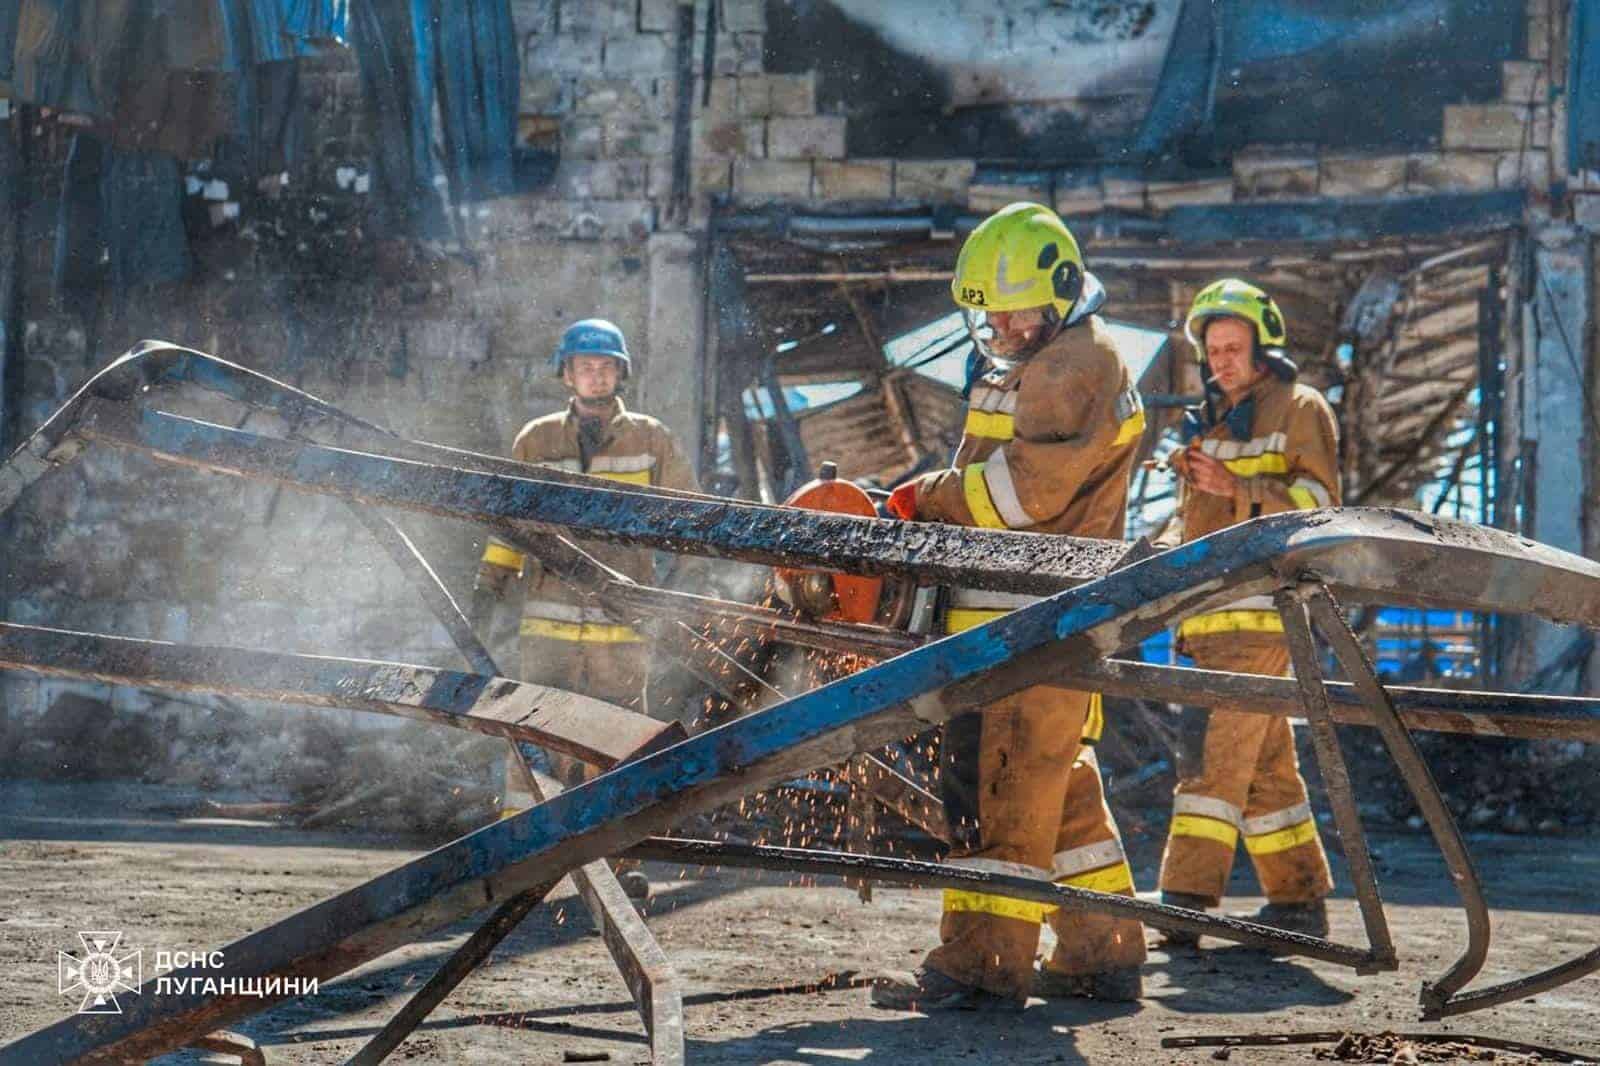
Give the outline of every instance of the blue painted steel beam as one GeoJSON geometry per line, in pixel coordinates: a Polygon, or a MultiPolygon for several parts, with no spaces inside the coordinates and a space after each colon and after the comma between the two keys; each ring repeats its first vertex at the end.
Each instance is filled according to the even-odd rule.
{"type": "MultiPolygon", "coordinates": [[[[1141,247],[1204,246],[1213,250],[1216,244],[1359,243],[1401,238],[1437,238],[1457,240],[1464,234],[1513,228],[1522,224],[1525,195],[1520,189],[1472,193],[1446,193],[1376,199],[1317,199],[1225,205],[1175,206],[1158,218],[1130,217],[1126,212],[1110,211],[1073,218],[1075,231],[1114,234],[1141,242],[1141,247]]],[[[776,206],[759,212],[742,211],[717,219],[718,229],[734,240],[747,237],[899,243],[925,240],[934,229],[952,228],[960,237],[982,222],[982,216],[968,215],[937,221],[934,215],[813,216],[776,206]]],[[[1050,183],[1051,171],[1028,170],[1019,184],[1050,183]]],[[[1055,174],[1058,185],[1085,178],[1082,169],[1055,174]]],[[[1005,185],[1006,171],[986,167],[986,181],[1005,185]]],[[[1107,250],[1111,256],[1131,250],[1121,247],[1107,250]]]]}
{"type": "Polygon", "coordinates": [[[1174,207],[1164,216],[1170,238],[1178,242],[1201,244],[1220,242],[1327,242],[1426,237],[1448,235],[1458,240],[1468,234],[1510,228],[1522,223],[1526,197],[1521,189],[1472,193],[1454,193],[1380,199],[1291,201],[1250,204],[1195,205],[1174,207]]]}
{"type": "MultiPolygon", "coordinates": [[[[1600,565],[1492,530],[1397,511],[1348,510],[1275,515],[1249,522],[1129,565],[1103,577],[630,763],[226,946],[220,977],[333,977],[444,925],[656,833],[687,814],[714,807],[792,776],[828,766],[1053,676],[1053,671],[1130,645],[1185,614],[1316,575],[1331,585],[1385,599],[1500,612],[1534,612],[1558,621],[1600,622],[1600,565]]],[[[106,1062],[169,1051],[189,1036],[265,1008],[272,997],[214,996],[158,989],[148,981],[123,1015],[71,1017],[0,1050],[0,1063],[106,1062]]],[[[1081,910],[1122,898],[1062,888],[1060,905],[1081,910]]],[[[169,977],[218,977],[217,970],[188,970],[169,977]]]]}

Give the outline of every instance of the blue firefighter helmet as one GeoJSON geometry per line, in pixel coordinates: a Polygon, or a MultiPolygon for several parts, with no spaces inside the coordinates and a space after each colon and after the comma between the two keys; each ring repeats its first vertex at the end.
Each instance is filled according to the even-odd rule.
{"type": "Polygon", "coordinates": [[[604,319],[595,318],[576,321],[564,331],[559,345],[551,360],[552,372],[558,377],[562,375],[568,359],[578,355],[591,355],[608,356],[617,360],[621,366],[621,377],[626,380],[631,369],[631,361],[622,331],[613,323],[604,319]]]}

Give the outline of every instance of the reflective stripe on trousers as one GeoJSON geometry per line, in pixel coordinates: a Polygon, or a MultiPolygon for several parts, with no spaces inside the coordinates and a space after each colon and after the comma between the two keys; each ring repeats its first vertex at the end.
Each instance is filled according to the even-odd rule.
{"type": "MultiPolygon", "coordinates": [[[[979,913],[1042,924],[1059,907],[1055,905],[969,890],[946,889],[943,894],[944,912],[979,913]]],[[[1071,852],[1058,855],[1055,884],[1108,893],[1132,892],[1134,885],[1131,870],[1118,841],[1112,840],[1073,851],[1099,850],[1109,861],[1096,867],[1060,877],[1060,864],[1064,855],[1071,856],[1071,852]]],[[[1048,871],[1023,864],[981,859],[951,859],[948,864],[1044,881],[1048,871]]]]}
{"type": "Polygon", "coordinates": [[[1229,604],[1222,610],[1205,613],[1183,620],[1178,627],[1178,637],[1183,638],[1232,633],[1257,633],[1280,634],[1284,632],[1282,619],[1269,595],[1247,597],[1229,604]]]}
{"type": "Polygon", "coordinates": [[[575,622],[533,617],[524,617],[519,630],[522,636],[537,637],[566,641],[602,643],[630,643],[641,642],[644,638],[630,626],[609,623],[575,622]]]}

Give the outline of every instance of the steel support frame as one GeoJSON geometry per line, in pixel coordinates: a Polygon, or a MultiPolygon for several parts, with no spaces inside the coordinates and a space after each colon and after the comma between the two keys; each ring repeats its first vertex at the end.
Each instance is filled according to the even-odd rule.
{"type": "MultiPolygon", "coordinates": [[[[509,738],[536,796],[560,789],[551,779],[531,780],[539,772],[526,762],[532,748],[552,748],[604,769],[627,757],[669,745],[685,735],[681,724],[657,722],[580,694],[506,681],[466,617],[421,552],[391,518],[354,504],[349,509],[403,573],[475,673],[467,676],[407,666],[254,653],[241,649],[173,648],[165,644],[0,624],[0,665],[106,682],[135,683],[140,676],[153,687],[378,711],[509,738]],[[209,661],[198,669],[194,655],[209,661]]],[[[575,882],[641,1011],[655,1063],[683,1062],[682,1005],[675,974],[604,862],[572,872],[575,882]]],[[[190,379],[257,407],[270,407],[296,426],[307,423],[403,448],[409,443],[288,387],[197,352],[149,343],[113,365],[68,405],[68,413],[98,391],[126,390],[127,382],[107,381],[134,369],[147,382],[159,373],[190,379]]],[[[382,1061],[546,895],[553,883],[535,888],[502,905],[352,1061],[382,1061]]],[[[58,417],[0,470],[0,514],[44,467],[37,457],[64,444],[69,461],[77,447],[51,432],[65,423],[58,417]]],[[[190,1046],[215,1050],[235,1035],[218,1032],[200,1036],[190,1046]]],[[[425,454],[459,454],[430,445],[417,445],[425,454]]]]}
{"type": "MultiPolygon", "coordinates": [[[[828,766],[1028,685],[1078,670],[1186,615],[1248,595],[1316,579],[1352,599],[1538,614],[1556,621],[1592,624],[1600,617],[1600,569],[1584,560],[1493,531],[1399,512],[1349,511],[1273,516],[1130,565],[1009,615],[640,759],[236,942],[228,951],[230,976],[332,976],[440,925],[609,854],[692,811],[703,810],[802,771],[828,766]]],[[[521,475],[489,474],[259,438],[147,412],[137,420],[86,434],[199,468],[272,479],[299,489],[483,522],[526,521],[556,499],[582,533],[730,557],[815,561],[818,542],[798,531],[798,543],[761,541],[748,524],[767,522],[768,514],[740,515],[744,528],[724,524],[695,500],[648,500],[645,521],[628,514],[639,501],[581,500],[607,491],[521,475]]],[[[264,1001],[151,993],[127,1016],[59,1022],[0,1052],[2,1060],[106,1061],[160,1052],[268,1004],[264,1001]]],[[[84,429],[75,418],[52,422],[0,469],[0,508],[80,445],[68,431],[84,429]]],[[[924,563],[901,525],[882,554],[874,553],[874,530],[850,530],[862,558],[827,557],[832,568],[925,573],[949,581],[950,562],[924,563]]],[[[1116,912],[1131,902],[1121,897],[1028,883],[1005,887],[1023,896],[1048,889],[1056,905],[1116,912]]],[[[1069,545],[1028,579],[993,572],[994,586],[1032,592],[1042,572],[1055,582],[1085,560],[1069,545]]],[[[1235,929],[1204,928],[1215,935],[1285,945],[1284,934],[1248,922],[1235,929]]],[[[1152,903],[1144,920],[1159,927],[1206,918],[1152,903]]],[[[958,570],[982,571],[984,562],[958,552],[958,570]]],[[[1588,956],[1534,978],[1582,969],[1588,956]]],[[[1023,549],[1021,556],[1049,555],[1052,543],[1023,549]]],[[[1358,965],[1347,949],[1331,944],[1345,964],[1358,965]]]]}
{"type": "MultiPolygon", "coordinates": [[[[683,1066],[685,1055],[682,998],[678,980],[668,960],[605,860],[596,860],[569,874],[634,1000],[649,1041],[653,1066],[683,1066]]],[[[372,1066],[384,1060],[471,971],[487,960],[497,947],[546,896],[554,883],[534,887],[501,905],[380,1031],[350,1060],[350,1066],[372,1066]]],[[[357,516],[391,556],[474,669],[496,677],[502,673],[427,560],[391,519],[350,505],[357,516]]],[[[563,786],[533,764],[542,751],[515,739],[510,745],[516,768],[528,793],[540,800],[559,794],[563,786]]],[[[680,723],[655,725],[654,720],[624,712],[660,731],[627,754],[630,758],[685,736],[680,723]]]]}
{"type": "MultiPolygon", "coordinates": [[[[1402,569],[1422,563],[1422,551],[1451,551],[1446,544],[1386,515],[1345,515],[1346,528],[1321,532],[1300,515],[1260,521],[1195,549],[1165,553],[1094,582],[634,762],[469,837],[233,945],[226,953],[234,973],[339,973],[436,923],[480,906],[495,894],[514,894],[618,848],[631,836],[800,771],[837,763],[852,752],[887,740],[1050,675],[1049,661],[1102,653],[1169,621],[1202,587],[1201,604],[1282,583],[1271,564],[1289,565],[1297,575],[1313,562],[1340,574],[1342,586],[1361,587],[1361,568],[1349,566],[1363,528],[1402,569]]],[[[151,995],[110,1034],[98,1026],[94,1045],[73,1052],[147,1053],[200,1024],[210,1029],[258,1004],[151,995]]],[[[1516,560],[1495,559],[1496,566],[1454,568],[1460,575],[1499,575],[1460,595],[1495,607],[1523,594],[1534,573],[1517,574],[1516,560]]],[[[1600,598],[1600,572],[1579,559],[1566,564],[1568,596],[1589,584],[1589,595],[1600,598]]],[[[1116,907],[1121,897],[1069,893],[1057,905],[1116,907]]],[[[28,1039],[83,1038],[74,1022],[28,1039]]],[[[1168,918],[1157,904],[1144,919],[1160,927],[1168,918]]],[[[1253,927],[1250,936],[1282,936],[1265,927],[1253,927]]]]}

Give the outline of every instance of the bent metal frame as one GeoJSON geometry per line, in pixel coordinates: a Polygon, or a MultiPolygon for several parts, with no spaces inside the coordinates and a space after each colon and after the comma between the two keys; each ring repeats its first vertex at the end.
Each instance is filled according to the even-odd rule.
{"type": "MultiPolygon", "coordinates": [[[[0,466],[0,515],[33,485],[92,446],[133,451],[206,472],[262,480],[347,501],[451,634],[472,672],[218,647],[188,646],[0,623],[0,667],[108,682],[395,714],[563,751],[607,770],[566,792],[524,762],[528,786],[543,801],[227,945],[221,977],[280,988],[291,978],[327,980],[482,910],[491,916],[352,1061],[380,1062],[565,875],[572,874],[635,998],[657,1063],[683,1061],[682,1001],[666,958],[620,891],[604,859],[625,856],[931,887],[972,888],[1318,958],[1368,974],[1399,967],[1333,723],[1375,727],[1435,838],[1469,920],[1461,956],[1419,992],[1423,1018],[1447,1017],[1534,994],[1600,970],[1600,947],[1539,973],[1468,991],[1488,952],[1491,919],[1472,860],[1409,731],[1600,741],[1600,700],[1384,686],[1346,622],[1340,603],[1376,603],[1535,615],[1558,623],[1600,626],[1600,565],[1499,530],[1397,510],[1338,509],[1267,516],[1159,554],[1140,545],[829,515],[607,482],[399,437],[283,383],[203,353],[147,341],[100,372],[0,466]],[[1306,716],[1366,929],[1362,947],[1155,903],[949,865],[857,854],[652,837],[677,822],[801,774],[853,762],[877,799],[922,825],[937,827],[937,801],[869,754],[1019,689],[1042,682],[1198,703],[1246,700],[1260,713],[1306,716]],[[703,627],[756,627],[770,639],[877,656],[877,665],[694,736],[585,696],[504,679],[425,559],[380,508],[473,521],[530,554],[726,692],[741,668],[701,635],[703,627]],[[769,610],[637,585],[585,555],[567,534],[749,562],[890,574],[1046,597],[985,625],[928,644],[883,628],[803,621],[769,610]],[[1293,679],[1166,667],[1117,659],[1115,653],[1188,616],[1252,594],[1274,595],[1296,668],[1293,679]],[[196,387],[283,417],[285,436],[266,436],[161,411],[162,403],[196,387]],[[1351,682],[1326,681],[1312,635],[1320,632],[1351,682]]],[[[248,1041],[221,1029],[279,1000],[199,991],[217,971],[190,968],[159,992],[151,979],[120,1015],[73,1015],[0,1048],[0,1064],[135,1062],[187,1045],[234,1050],[259,1061],[248,1041]]]]}

